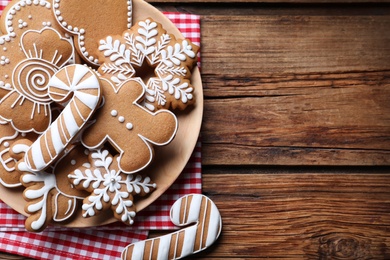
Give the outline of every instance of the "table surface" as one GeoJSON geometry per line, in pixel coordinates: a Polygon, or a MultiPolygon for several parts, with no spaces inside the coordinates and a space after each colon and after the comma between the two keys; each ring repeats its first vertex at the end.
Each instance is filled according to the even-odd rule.
{"type": "MultiPolygon", "coordinates": [[[[222,215],[224,227],[218,242],[211,248],[192,258],[217,259],[284,258],[307,259],[390,259],[390,40],[390,4],[384,2],[321,0],[286,0],[241,1],[237,0],[157,0],[150,3],[162,10],[201,14],[202,52],[202,78],[205,98],[202,130],[203,192],[215,202],[222,215]]],[[[24,259],[16,256],[0,254],[0,259],[24,259]]]]}

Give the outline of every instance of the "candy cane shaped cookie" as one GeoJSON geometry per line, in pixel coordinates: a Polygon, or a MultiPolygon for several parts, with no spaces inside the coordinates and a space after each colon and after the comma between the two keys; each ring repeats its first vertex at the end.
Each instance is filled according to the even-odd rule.
{"type": "Polygon", "coordinates": [[[93,114],[97,108],[101,98],[101,90],[98,78],[92,70],[85,66],[76,64],[67,66],[60,70],[50,79],[48,91],[51,98],[58,103],[64,103],[68,102],[66,106],[60,115],[40,137],[34,142],[25,155],[25,161],[27,166],[33,171],[40,171],[46,168],[56,159],[72,140],[80,131],[87,121],[93,114]]]}
{"type": "Polygon", "coordinates": [[[187,227],[174,233],[138,242],[131,244],[124,249],[122,253],[122,259],[127,260],[156,259],[160,260],[173,259],[179,259],[204,250],[216,241],[220,234],[222,229],[222,222],[220,214],[215,204],[206,196],[198,194],[194,194],[184,196],[175,202],[171,209],[170,219],[176,226],[186,226],[192,223],[196,223],[195,225],[187,227]]]}

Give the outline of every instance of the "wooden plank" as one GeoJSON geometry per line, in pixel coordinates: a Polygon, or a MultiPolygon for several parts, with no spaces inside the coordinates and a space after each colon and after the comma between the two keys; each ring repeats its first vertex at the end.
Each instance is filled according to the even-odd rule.
{"type": "Polygon", "coordinates": [[[261,84],[261,79],[258,86],[251,86],[235,89],[234,84],[227,84],[226,91],[221,96],[230,94],[230,89],[239,98],[208,99],[205,103],[205,110],[202,131],[203,148],[204,153],[203,164],[242,164],[307,165],[388,165],[390,161],[390,82],[376,83],[372,87],[351,79],[345,79],[341,74],[338,79],[334,78],[326,82],[319,79],[307,80],[295,80],[277,83],[270,83],[261,84]],[[224,111],[235,111],[228,114],[224,111]]]}
{"type": "Polygon", "coordinates": [[[249,17],[245,16],[210,16],[203,19],[204,34],[202,45],[202,73],[206,100],[202,133],[204,144],[203,164],[300,165],[390,165],[390,69],[390,36],[386,32],[390,22],[390,16],[307,16],[303,17],[291,16],[284,17],[274,16],[249,17]],[[245,26],[253,34],[249,35],[239,34],[233,38],[224,32],[229,29],[236,32],[242,31],[245,26]]]}
{"type": "Polygon", "coordinates": [[[390,53],[390,35],[386,32],[390,25],[390,16],[287,16],[245,16],[241,15],[235,16],[211,15],[202,17],[202,72],[206,74],[247,76],[252,74],[265,73],[276,75],[282,73],[302,74],[309,73],[335,73],[357,71],[380,71],[388,69],[390,61],[386,58],[390,53]]]}
{"type": "Polygon", "coordinates": [[[28,258],[20,256],[4,253],[0,252],[0,259],[3,260],[33,260],[30,258],[28,258]]]}
{"type": "Polygon", "coordinates": [[[316,174],[312,173],[300,174],[214,174],[210,172],[203,175],[204,193],[214,200],[222,215],[224,227],[221,237],[217,244],[203,256],[208,259],[241,258],[276,258],[285,259],[289,258],[308,259],[332,259],[343,257],[347,259],[387,259],[390,255],[390,239],[389,235],[390,211],[390,179],[388,174],[316,174]]]}
{"type": "Polygon", "coordinates": [[[197,14],[201,16],[203,21],[204,17],[215,16],[249,16],[253,17],[258,16],[330,16],[364,16],[368,15],[377,16],[386,16],[390,14],[389,5],[385,3],[378,3],[360,4],[356,3],[346,4],[284,4],[252,3],[238,4],[234,2],[220,3],[197,2],[193,3],[190,2],[180,3],[174,5],[164,2],[151,3],[156,7],[162,11],[166,11],[197,14]]]}

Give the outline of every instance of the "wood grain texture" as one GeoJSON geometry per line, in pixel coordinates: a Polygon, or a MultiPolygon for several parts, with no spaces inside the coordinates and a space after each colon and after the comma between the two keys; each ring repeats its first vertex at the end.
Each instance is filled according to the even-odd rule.
{"type": "Polygon", "coordinates": [[[385,32],[390,25],[390,16],[276,16],[220,16],[205,16],[202,22],[204,36],[202,43],[202,71],[206,98],[203,131],[205,151],[203,163],[207,164],[296,165],[390,165],[390,82],[388,78],[390,74],[390,35],[385,32]]]}
{"type": "Polygon", "coordinates": [[[386,174],[333,174],[327,173],[253,174],[236,175],[227,172],[223,174],[208,173],[204,175],[204,193],[214,200],[221,212],[225,228],[217,245],[205,254],[205,258],[267,258],[326,259],[386,259],[390,257],[389,245],[390,201],[390,177],[386,174]]]}

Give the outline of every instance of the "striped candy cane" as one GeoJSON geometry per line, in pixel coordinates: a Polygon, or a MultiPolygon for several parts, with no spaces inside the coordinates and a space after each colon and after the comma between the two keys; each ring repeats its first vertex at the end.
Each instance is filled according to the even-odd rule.
{"type": "Polygon", "coordinates": [[[184,196],[175,202],[171,209],[170,219],[176,226],[186,226],[195,222],[196,224],[170,234],[155,238],[137,242],[126,247],[122,253],[122,259],[127,260],[156,259],[160,260],[173,259],[179,259],[201,251],[205,249],[215,242],[221,233],[222,223],[220,214],[215,204],[206,196],[198,194],[193,194],[184,196]]]}
{"type": "Polygon", "coordinates": [[[54,101],[58,103],[63,103],[68,102],[66,106],[60,115],[38,139],[34,142],[25,155],[25,161],[27,166],[33,171],[39,171],[44,169],[52,163],[61,153],[78,133],[97,108],[101,97],[101,92],[99,80],[92,70],[85,66],[76,64],[67,66],[56,72],[50,80],[49,85],[49,94],[54,101]]]}

